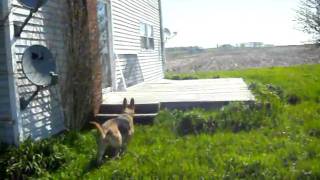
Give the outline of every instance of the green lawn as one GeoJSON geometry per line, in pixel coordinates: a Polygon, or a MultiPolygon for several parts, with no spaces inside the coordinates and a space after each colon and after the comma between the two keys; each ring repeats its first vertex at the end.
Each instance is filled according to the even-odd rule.
{"type": "Polygon", "coordinates": [[[171,111],[164,111],[160,113],[153,126],[136,126],[134,137],[125,154],[119,159],[107,161],[99,168],[92,166],[96,151],[96,130],[88,131],[81,133],[72,133],[58,137],[54,147],[64,154],[66,161],[59,169],[51,173],[45,172],[42,178],[65,179],[76,179],[80,177],[87,179],[102,179],[132,177],[144,177],[148,176],[164,178],[169,176],[175,178],[183,177],[190,179],[205,177],[210,177],[230,179],[238,178],[261,179],[320,179],[320,69],[320,65],[306,65],[302,66],[217,72],[207,72],[191,74],[168,74],[167,77],[176,79],[226,77],[242,77],[248,82],[259,100],[255,105],[233,104],[221,110],[206,111],[198,109],[189,112],[171,111]],[[197,127],[197,120],[208,123],[213,122],[215,128],[197,127]],[[188,132],[181,133],[182,127],[196,127],[188,132]],[[182,122],[188,122],[190,126],[183,126],[182,122]]]}

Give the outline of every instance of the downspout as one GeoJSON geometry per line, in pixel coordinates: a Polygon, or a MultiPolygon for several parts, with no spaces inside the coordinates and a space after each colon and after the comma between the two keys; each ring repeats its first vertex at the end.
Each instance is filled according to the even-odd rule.
{"type": "Polygon", "coordinates": [[[112,8],[112,0],[108,0],[107,3],[108,4],[107,7],[108,14],[107,14],[109,19],[108,20],[108,34],[109,56],[110,62],[111,78],[112,90],[113,92],[117,91],[118,87],[117,86],[116,67],[117,69],[116,62],[116,57],[114,48],[113,43],[113,25],[112,8]]]}
{"type": "Polygon", "coordinates": [[[163,26],[162,8],[161,0],[158,0],[159,8],[160,25],[160,31],[161,45],[161,49],[162,63],[163,73],[167,72],[166,71],[166,63],[165,48],[164,36],[163,29],[164,29],[163,26]]]}

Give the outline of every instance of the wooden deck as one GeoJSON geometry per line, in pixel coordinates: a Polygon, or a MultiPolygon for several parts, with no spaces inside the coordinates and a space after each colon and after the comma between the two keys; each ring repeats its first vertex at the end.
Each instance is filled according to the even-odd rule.
{"type": "Polygon", "coordinates": [[[128,88],[126,92],[114,92],[104,93],[103,98],[103,105],[110,105],[121,104],[124,98],[135,98],[136,104],[152,104],[159,103],[163,107],[173,108],[178,107],[186,108],[196,106],[202,106],[215,105],[219,106],[231,102],[238,102],[242,101],[247,102],[256,100],[248,88],[247,84],[240,78],[229,78],[225,79],[216,79],[194,80],[168,80],[164,79],[156,81],[144,83],[128,88]]]}

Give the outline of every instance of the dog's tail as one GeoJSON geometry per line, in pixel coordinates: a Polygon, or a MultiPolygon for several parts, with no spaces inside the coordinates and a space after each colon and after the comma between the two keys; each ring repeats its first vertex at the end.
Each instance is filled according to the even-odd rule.
{"type": "Polygon", "coordinates": [[[106,134],[105,134],[103,129],[99,123],[91,121],[90,124],[96,125],[95,126],[98,130],[99,131],[102,138],[105,138],[106,136],[106,134]]]}

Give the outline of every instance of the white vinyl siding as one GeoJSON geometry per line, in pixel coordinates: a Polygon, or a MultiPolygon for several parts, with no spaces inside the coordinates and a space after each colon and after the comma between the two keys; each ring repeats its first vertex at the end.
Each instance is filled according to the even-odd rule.
{"type": "MultiPolygon", "coordinates": [[[[138,59],[134,68],[142,72],[131,73],[135,77],[130,77],[132,82],[132,78],[136,78],[136,82],[150,81],[163,78],[163,68],[161,52],[160,27],[160,17],[158,0],[112,0],[112,14],[113,36],[113,44],[115,52],[117,56],[123,55],[130,56],[137,55],[138,59]],[[153,27],[154,49],[141,48],[140,26],[142,22],[153,27]]],[[[121,78],[129,63],[129,59],[119,58],[116,62],[116,74],[117,84],[119,87],[123,83],[121,78]]]]}
{"type": "MultiPolygon", "coordinates": [[[[64,0],[50,0],[46,5],[41,8],[38,12],[33,15],[33,17],[26,26],[20,37],[15,39],[11,42],[12,50],[12,60],[16,69],[15,76],[19,96],[29,98],[36,89],[36,88],[25,76],[22,71],[22,56],[27,47],[34,45],[42,45],[48,47],[53,54],[56,60],[58,68],[62,66],[65,58],[64,31],[66,24],[63,20],[67,18],[64,14],[64,0]]],[[[64,123],[61,104],[59,100],[59,92],[60,88],[57,85],[47,90],[41,91],[34,99],[25,110],[18,112],[19,114],[22,131],[20,135],[22,140],[30,137],[33,139],[39,139],[48,137],[59,132],[64,129],[64,123]]],[[[12,17],[11,21],[16,21],[23,22],[29,13],[29,10],[18,3],[17,0],[12,0],[13,8],[12,17]]],[[[17,96],[17,101],[20,99],[17,96]]],[[[18,111],[21,108],[17,107],[18,111]]]]}

